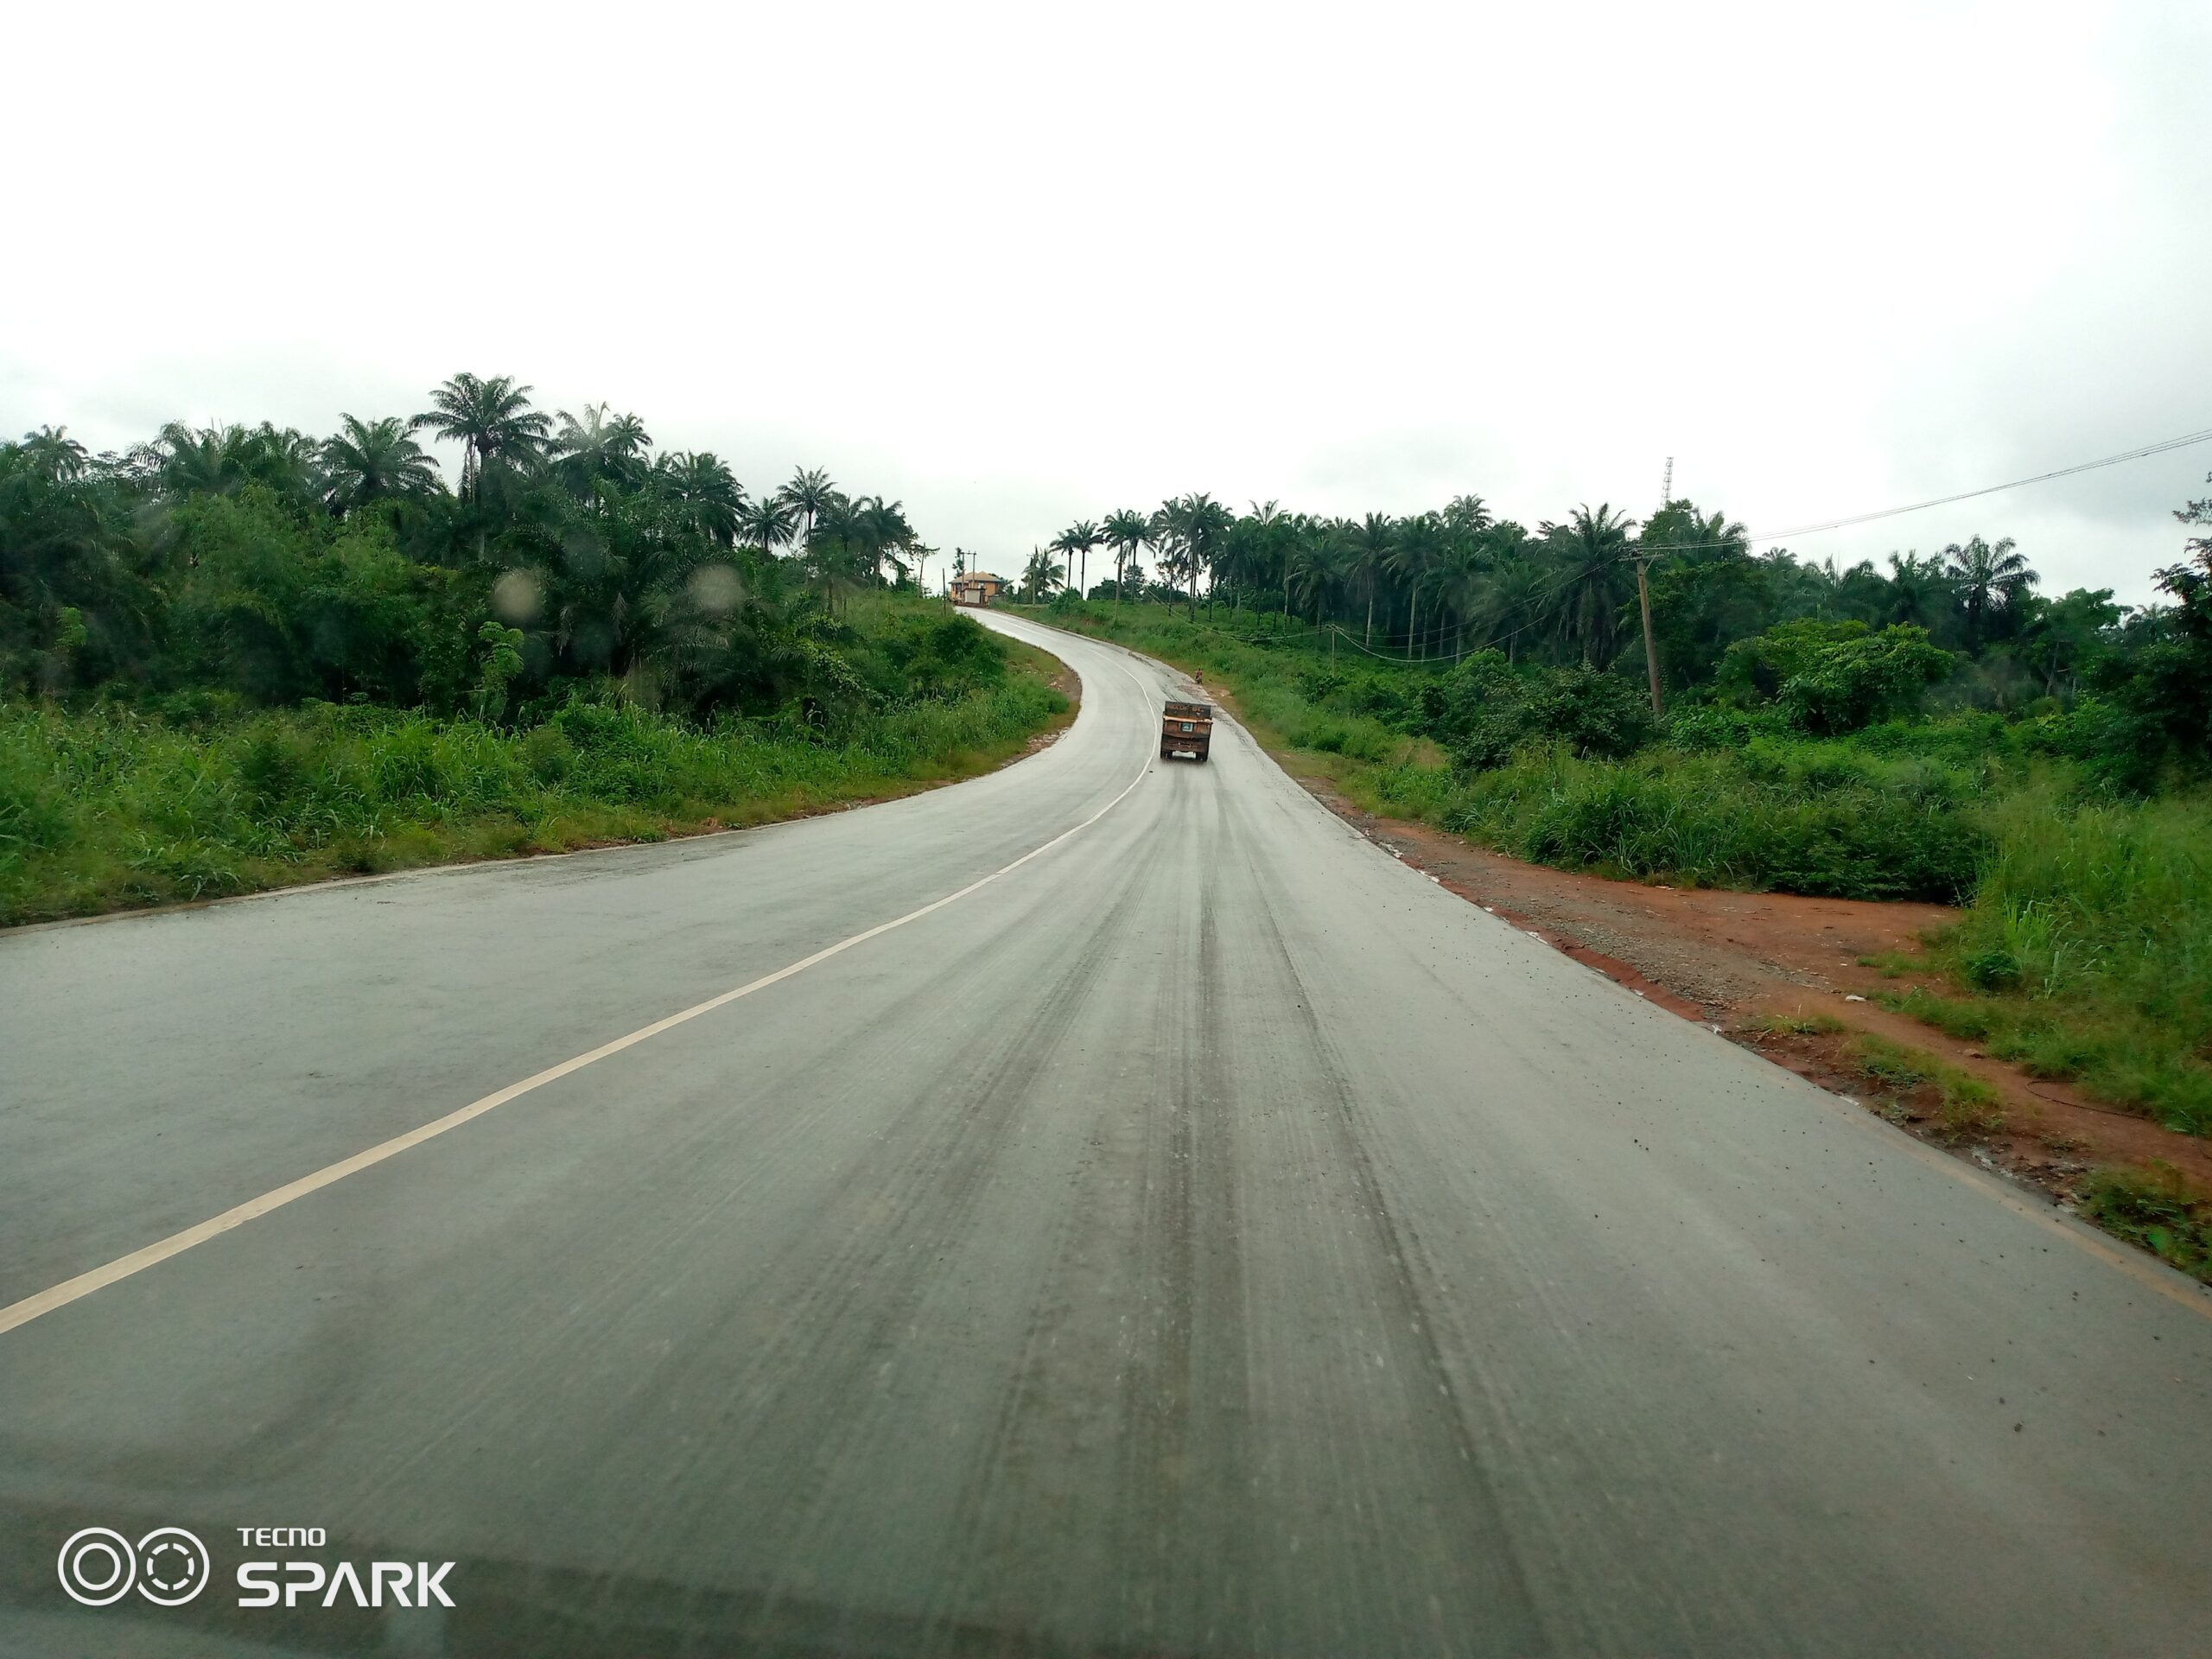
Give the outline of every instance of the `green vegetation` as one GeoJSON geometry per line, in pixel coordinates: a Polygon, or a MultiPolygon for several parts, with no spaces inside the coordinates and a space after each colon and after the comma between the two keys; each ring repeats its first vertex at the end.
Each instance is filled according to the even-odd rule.
{"type": "Polygon", "coordinates": [[[1932,1116],[1937,1138],[1954,1142],[1994,1132],[2004,1122],[1997,1091],[1986,1082],[1921,1050],[1906,1047],[1870,1033],[1854,1032],[1838,1019],[1821,1014],[1769,1014],[1754,1017],[1739,1028],[1743,1034],[1755,1038],[1818,1036],[1846,1039],[1842,1047],[1850,1062],[1882,1098],[1881,1111],[1896,1120],[1932,1116]],[[1928,1103],[1929,1111],[1915,1111],[1916,1103],[1928,1103]]]}
{"type": "Polygon", "coordinates": [[[2089,1183],[2082,1207],[2083,1213],[2106,1230],[2164,1258],[2172,1266],[2212,1283],[2212,1205],[2195,1196],[2173,1166],[2160,1164],[2147,1171],[2113,1168],[2101,1171],[2089,1183]]]}
{"type": "Polygon", "coordinates": [[[895,502],[843,494],[817,471],[753,499],[711,454],[654,454],[642,423],[601,407],[549,417],[511,380],[460,375],[435,391],[425,416],[345,421],[326,442],[276,428],[168,429],[128,454],[93,456],[54,429],[0,447],[0,924],[270,886],[327,874],[664,835],[700,825],[746,823],[964,774],[1007,756],[1065,707],[1044,659],[922,598],[914,578],[929,556],[895,502]],[[425,429],[461,447],[460,485],[448,491],[414,435],[425,429]]]}
{"type": "Polygon", "coordinates": [[[2139,802],[2069,802],[2033,788],[1994,800],[1980,811],[1994,847],[1960,928],[1937,943],[1935,957],[1957,985],[1955,995],[1916,988],[1891,1000],[1895,1006],[2042,1076],[2075,1080],[2095,1095],[2197,1133],[2212,1132],[2212,815],[2202,793],[2139,802]]]}
{"type": "Polygon", "coordinates": [[[1853,1057],[1862,1072],[1891,1103],[1891,1109],[1915,1116],[1907,1098],[1923,1090],[1934,1096],[1933,1118],[1937,1138],[1954,1142],[1991,1133],[2002,1126],[2003,1117],[1995,1090],[1985,1082],[1920,1050],[1905,1047],[1870,1033],[1859,1033],[1852,1040],[1853,1057]]]}
{"type": "Polygon", "coordinates": [[[1765,1014],[1756,1017],[1746,1023],[1742,1030],[1753,1036],[1825,1035],[1838,1033],[1846,1028],[1840,1021],[1825,1014],[1797,1015],[1765,1014]]]}
{"type": "Polygon", "coordinates": [[[178,724],[126,708],[60,709],[0,704],[0,922],[11,923],[263,888],[332,874],[660,837],[685,830],[753,823],[981,770],[1014,752],[1065,702],[1038,675],[1020,674],[956,698],[922,701],[855,718],[835,741],[780,722],[725,717],[705,728],[651,713],[612,696],[572,699],[541,723],[518,729],[406,710],[320,703],[178,724]]]}
{"type": "MultiPolygon", "coordinates": [[[[1370,810],[1422,819],[1530,861],[1621,877],[1864,899],[1913,899],[1964,906],[1964,920],[1933,957],[1952,994],[1915,991],[1898,1006],[2174,1127],[2212,1132],[2212,537],[2196,537],[2155,582],[2169,602],[2131,612],[2104,589],[2048,597],[2011,543],[1982,540],[1844,569],[1751,550],[1742,526],[1678,500],[1642,527],[1605,505],[1529,531],[1493,519],[1477,497],[1406,519],[1317,520],[1265,507],[1241,516],[1195,496],[1072,528],[1052,551],[1112,550],[1115,573],[1089,592],[1051,598],[1052,620],[1206,671],[1271,743],[1294,751],[1370,810]],[[1664,715],[1653,709],[1636,599],[1636,564],[1648,566],[1664,715]],[[1164,580],[1146,580],[1139,553],[1150,550],[1164,580]]],[[[1059,584],[1062,568],[1039,550],[1025,589],[1040,601],[1059,584]]],[[[2185,524],[2212,524],[2212,500],[2178,512],[2185,524]]]]}

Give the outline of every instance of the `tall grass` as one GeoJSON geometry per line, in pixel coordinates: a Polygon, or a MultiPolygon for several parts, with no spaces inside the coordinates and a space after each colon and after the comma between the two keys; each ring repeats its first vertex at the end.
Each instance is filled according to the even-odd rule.
{"type": "Polygon", "coordinates": [[[1556,749],[1522,753],[1504,766],[1442,779],[1410,778],[1405,767],[1376,779],[1376,795],[1472,839],[1535,862],[1684,884],[1786,891],[1819,895],[1957,901],[1972,889],[1987,842],[1973,817],[1965,780],[1952,771],[1916,761],[1836,766],[1805,745],[1700,754],[1656,747],[1618,763],[1579,759],[1556,749]]]}
{"type": "Polygon", "coordinates": [[[2044,1076],[2076,1079],[2094,1093],[2196,1133],[2212,1132],[2212,801],[2200,795],[2123,803],[2074,802],[2044,788],[1994,798],[1980,810],[1994,849],[1960,928],[1939,946],[1939,956],[1969,995],[1947,997],[1922,993],[1900,999],[1900,1005],[2044,1076]]]}
{"type": "Polygon", "coordinates": [[[754,823],[983,769],[1011,753],[1067,706],[1059,692],[1026,672],[953,699],[911,702],[859,716],[835,740],[780,722],[732,720],[704,729],[620,704],[580,702],[524,733],[387,709],[314,704],[188,728],[120,708],[73,711],[0,702],[0,925],[266,887],[330,874],[662,836],[694,827],[754,823]]]}

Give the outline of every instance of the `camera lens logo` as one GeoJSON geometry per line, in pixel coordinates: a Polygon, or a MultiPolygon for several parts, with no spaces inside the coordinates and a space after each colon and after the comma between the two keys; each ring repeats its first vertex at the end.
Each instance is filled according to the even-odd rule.
{"type": "Polygon", "coordinates": [[[119,1532],[95,1526],[74,1533],[62,1547],[57,1565],[64,1592],[88,1607],[107,1605],[121,1599],[135,1586],[144,1599],[164,1606],[181,1605],[194,1599],[207,1584],[211,1570],[208,1552],[196,1535],[174,1526],[157,1529],[142,1538],[135,1548],[119,1532]]]}

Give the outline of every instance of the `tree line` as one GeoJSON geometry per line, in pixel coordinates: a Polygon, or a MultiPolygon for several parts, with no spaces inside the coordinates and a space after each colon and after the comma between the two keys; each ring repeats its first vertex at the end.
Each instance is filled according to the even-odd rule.
{"type": "Polygon", "coordinates": [[[0,694],[48,696],[219,690],[266,704],[314,697],[501,715],[521,702],[612,683],[645,706],[692,712],[797,709],[813,714],[951,678],[967,647],[950,635],[872,643],[849,614],[855,591],[916,582],[931,555],[897,500],[841,490],[818,468],[756,494],[711,452],[658,449],[639,417],[598,405],[548,411],[514,378],[459,373],[434,390],[420,414],[343,418],[324,438],[276,425],[165,426],[148,442],[99,455],[52,426],[0,446],[0,694]],[[427,438],[459,446],[459,482],[450,487],[423,444],[427,438]]]}
{"type": "MultiPolygon", "coordinates": [[[[1479,495],[1460,494],[1440,509],[1403,516],[1324,517],[1287,512],[1272,501],[1237,514],[1205,494],[1077,522],[1031,556],[1021,581],[1023,596],[1039,601],[1063,589],[1096,600],[1145,599],[1182,606],[1194,620],[1202,604],[1332,631],[1347,645],[1402,661],[1451,661],[1495,650],[1513,667],[1590,666],[1642,679],[1646,671],[1637,587],[1639,565],[1647,575],[1660,681],[1675,691],[1712,685],[1733,646],[1787,624],[1916,631],[1953,662],[1961,700],[1999,709],[2077,695],[2094,670],[2101,683],[2159,672],[2164,652],[2205,623],[2205,584],[2212,571],[2203,538],[2190,542],[2188,561],[2155,573],[2168,602],[2131,610],[2104,588],[2049,595],[2012,540],[1974,537],[1925,556],[1914,550],[1840,567],[1778,550],[1756,552],[1744,524],[1682,498],[1639,522],[1608,504],[1581,506],[1534,530],[1494,515],[1479,495]],[[1086,587],[1088,559],[1102,557],[1102,580],[1086,587]]],[[[2212,523],[2212,503],[2190,502],[2177,513],[2186,524],[2212,523]]]]}

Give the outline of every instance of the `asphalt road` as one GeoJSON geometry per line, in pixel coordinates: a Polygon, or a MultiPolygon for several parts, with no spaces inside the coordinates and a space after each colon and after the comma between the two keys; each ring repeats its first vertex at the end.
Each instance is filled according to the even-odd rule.
{"type": "Polygon", "coordinates": [[[1165,670],[1062,636],[1085,702],[1060,743],[994,776],[885,806],[692,842],[365,881],[183,912],[0,935],[0,1306],[24,1300],[545,1071],[970,887],[962,895],[0,1333],[0,1651],[13,1653],[898,1654],[2174,1653],[2212,1646],[2212,1322],[2202,1294],[1703,1030],[1656,1010],[1402,866],[1323,811],[1227,723],[1206,767],[1154,755],[1165,670]],[[240,1610],[231,1580],[250,1526],[323,1527],[328,1547],[283,1558],[452,1560],[453,1611],[240,1610]],[[215,1585],[190,1605],[76,1607],[55,1582],[62,1539],[88,1525],[191,1528],[213,1548],[215,1585]]]}

